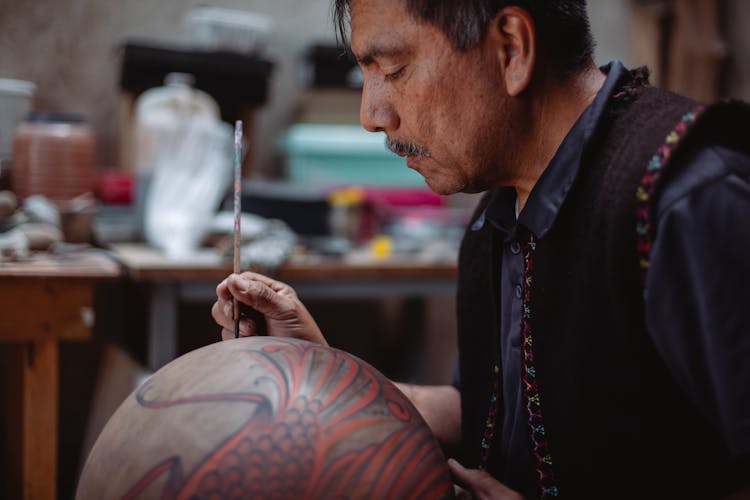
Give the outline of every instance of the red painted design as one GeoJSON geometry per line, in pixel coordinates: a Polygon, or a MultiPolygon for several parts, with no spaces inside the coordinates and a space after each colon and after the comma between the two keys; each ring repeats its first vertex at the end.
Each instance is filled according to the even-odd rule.
{"type": "Polygon", "coordinates": [[[134,485],[124,498],[135,498],[151,484],[167,475],[168,479],[161,495],[163,500],[196,498],[443,498],[452,495],[452,485],[443,456],[420,416],[411,405],[403,404],[404,396],[378,372],[356,358],[334,349],[296,341],[274,339],[271,343],[249,352],[252,362],[248,370],[256,370],[257,381],[275,386],[276,398],[269,398],[266,393],[211,394],[166,400],[158,399],[158,380],[142,387],[135,395],[141,407],[157,410],[176,406],[224,402],[247,403],[253,410],[243,426],[204,457],[200,463],[185,475],[179,457],[172,457],[154,466],[134,485]],[[349,436],[375,429],[384,437],[357,448],[337,452],[349,436]]]}

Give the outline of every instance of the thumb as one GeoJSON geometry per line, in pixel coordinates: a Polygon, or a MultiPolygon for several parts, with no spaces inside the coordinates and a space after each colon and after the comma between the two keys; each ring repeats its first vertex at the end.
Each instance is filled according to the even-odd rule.
{"type": "Polygon", "coordinates": [[[448,465],[454,480],[457,484],[473,494],[476,497],[481,497],[482,491],[482,471],[475,469],[468,469],[452,458],[448,458],[448,465]]]}
{"type": "Polygon", "coordinates": [[[479,499],[490,499],[494,498],[503,499],[521,499],[522,497],[516,492],[505,486],[485,471],[477,469],[468,469],[452,458],[448,460],[448,465],[454,480],[457,484],[473,494],[473,496],[479,499]]]}

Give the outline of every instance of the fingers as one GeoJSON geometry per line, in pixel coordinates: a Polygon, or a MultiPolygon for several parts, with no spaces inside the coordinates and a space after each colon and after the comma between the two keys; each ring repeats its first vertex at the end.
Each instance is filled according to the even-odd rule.
{"type": "Polygon", "coordinates": [[[321,331],[309,312],[299,300],[293,289],[287,285],[259,274],[246,272],[239,275],[231,275],[219,284],[216,290],[218,299],[212,308],[212,314],[215,320],[226,332],[222,332],[222,338],[232,338],[227,332],[234,332],[233,304],[236,299],[240,309],[240,336],[259,335],[267,335],[294,338],[327,345],[321,331]]]}
{"type": "Polygon", "coordinates": [[[239,302],[240,316],[240,329],[241,335],[244,331],[249,335],[267,335],[267,325],[265,316],[260,312],[253,308],[239,302]]]}
{"type": "MultiPolygon", "coordinates": [[[[231,301],[227,301],[219,300],[214,303],[211,310],[212,316],[218,325],[222,327],[221,335],[223,340],[235,338],[234,330],[233,309],[233,305],[231,301]]],[[[242,317],[239,323],[239,329],[240,337],[243,337],[266,334],[266,325],[265,320],[261,314],[256,311],[248,311],[246,310],[241,313],[242,317]]]]}
{"type": "Polygon", "coordinates": [[[520,494],[512,490],[498,481],[488,473],[482,470],[466,468],[454,459],[448,459],[448,466],[455,482],[460,486],[470,492],[478,499],[493,499],[516,500],[522,500],[523,498],[520,494]]]}
{"type": "Polygon", "coordinates": [[[231,331],[226,329],[222,329],[221,334],[222,341],[234,339],[235,338],[234,333],[234,331],[231,331]]]}
{"type": "Polygon", "coordinates": [[[227,301],[219,299],[214,303],[211,309],[211,314],[215,322],[220,326],[225,329],[231,329],[233,324],[231,306],[231,302],[229,302],[229,306],[230,310],[228,312],[226,307],[227,301]]]}
{"type": "Polygon", "coordinates": [[[218,297],[227,300],[232,299],[232,290],[229,289],[231,285],[235,291],[246,287],[245,282],[252,281],[258,282],[263,284],[274,291],[283,293],[289,296],[295,296],[293,289],[284,283],[278,281],[261,274],[250,272],[246,272],[239,274],[233,274],[229,276],[218,285],[216,291],[218,297]]]}
{"type": "Polygon", "coordinates": [[[478,470],[467,469],[454,459],[450,458],[448,461],[448,465],[453,478],[454,482],[474,495],[481,498],[481,492],[479,488],[481,481],[477,476],[478,470]]]}
{"type": "MultiPolygon", "coordinates": [[[[252,320],[241,320],[239,326],[239,338],[255,336],[264,335],[264,331],[258,328],[252,320]]],[[[234,324],[231,328],[223,328],[221,332],[222,340],[236,339],[235,338],[234,324]]]]}
{"type": "MultiPolygon", "coordinates": [[[[285,285],[263,276],[250,273],[243,273],[243,275],[232,275],[226,279],[226,288],[229,293],[227,298],[226,291],[220,298],[230,301],[234,298],[263,314],[272,318],[281,318],[294,310],[294,297],[285,292],[291,289],[285,285]]],[[[217,294],[220,292],[217,287],[217,294]]]]}
{"type": "MultiPolygon", "coordinates": [[[[247,320],[240,320],[240,325],[239,338],[248,337],[261,335],[264,333],[255,326],[254,322],[247,320]]],[[[223,328],[221,331],[221,336],[222,340],[226,340],[235,339],[234,325],[231,329],[223,328]]]]}

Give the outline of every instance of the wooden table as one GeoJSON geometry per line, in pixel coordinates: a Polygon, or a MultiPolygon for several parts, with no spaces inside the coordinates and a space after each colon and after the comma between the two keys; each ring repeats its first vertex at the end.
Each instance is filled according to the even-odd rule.
{"type": "MultiPolygon", "coordinates": [[[[456,262],[423,262],[413,258],[402,258],[380,261],[356,261],[312,256],[295,256],[273,273],[273,277],[292,286],[302,300],[313,299],[331,299],[336,300],[405,297],[454,296],[457,272],[456,262]]],[[[136,282],[147,284],[149,289],[148,354],[149,369],[156,370],[174,358],[176,354],[178,323],[178,306],[180,300],[197,302],[214,300],[216,285],[232,272],[232,261],[207,253],[188,260],[169,259],[157,250],[141,244],[122,243],[112,246],[113,255],[126,267],[129,278],[136,282]]]]}
{"type": "Polygon", "coordinates": [[[57,256],[44,254],[22,262],[0,263],[0,372],[2,384],[2,429],[5,442],[3,475],[7,476],[5,488],[0,493],[3,498],[56,499],[57,469],[58,384],[59,380],[58,347],[60,341],[89,340],[94,319],[93,304],[94,285],[97,281],[114,279],[121,275],[121,267],[104,253],[92,250],[57,256]]]}

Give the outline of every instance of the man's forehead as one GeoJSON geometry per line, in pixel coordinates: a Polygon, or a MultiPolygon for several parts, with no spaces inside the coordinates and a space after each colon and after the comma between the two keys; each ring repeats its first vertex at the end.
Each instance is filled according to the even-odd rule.
{"type": "Polygon", "coordinates": [[[351,7],[350,39],[352,52],[360,60],[376,57],[396,56],[410,51],[409,33],[413,28],[416,21],[407,11],[404,0],[352,0],[351,7]]]}
{"type": "Polygon", "coordinates": [[[349,0],[349,11],[353,16],[362,13],[379,12],[388,16],[392,15],[398,17],[407,13],[406,0],[349,0]]]}

